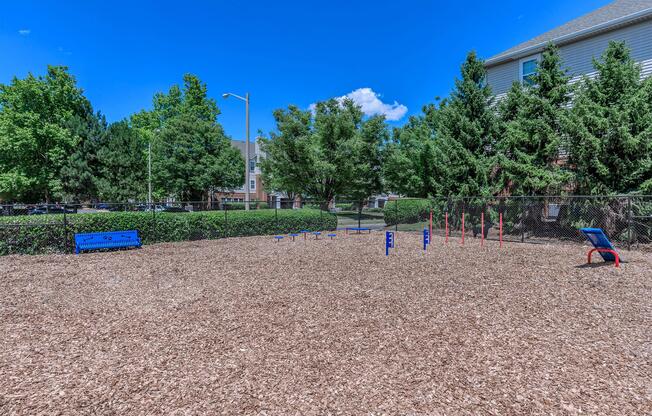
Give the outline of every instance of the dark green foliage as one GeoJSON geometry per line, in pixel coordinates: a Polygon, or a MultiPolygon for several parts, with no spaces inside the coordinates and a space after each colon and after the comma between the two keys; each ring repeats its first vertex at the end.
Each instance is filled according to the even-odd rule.
{"type": "Polygon", "coordinates": [[[553,45],[548,45],[543,52],[536,73],[532,78],[533,84],[524,86],[519,83],[515,83],[499,106],[499,111],[503,124],[502,132],[496,145],[497,153],[495,158],[492,181],[496,192],[506,192],[513,195],[558,194],[570,178],[559,162],[559,158],[567,117],[570,94],[569,78],[561,68],[561,64],[557,48],[553,45]]]}
{"type": "Polygon", "coordinates": [[[219,211],[184,213],[121,212],[68,215],[67,240],[66,230],[63,226],[63,214],[53,215],[9,217],[0,217],[0,255],[13,254],[31,254],[63,252],[67,244],[68,252],[72,252],[74,233],[126,230],[138,230],[145,244],[164,242],[260,235],[281,234],[298,231],[302,229],[319,230],[334,230],[337,225],[337,216],[317,210],[262,210],[229,212],[219,211]]]}
{"type": "Polygon", "coordinates": [[[442,194],[446,196],[469,196],[490,194],[488,175],[490,167],[490,157],[495,147],[498,126],[496,114],[493,108],[493,98],[486,80],[486,71],[483,63],[474,52],[470,52],[461,68],[461,78],[457,80],[450,98],[442,105],[438,119],[438,131],[436,143],[441,160],[441,165],[446,167],[443,175],[438,179],[442,194]]]}
{"type": "Polygon", "coordinates": [[[145,200],[147,193],[147,175],[146,145],[141,137],[125,120],[111,125],[101,141],[97,153],[98,174],[95,181],[100,201],[125,202],[131,200],[145,200]]]}
{"type": "Polygon", "coordinates": [[[584,79],[573,105],[569,126],[570,162],[574,167],[578,193],[593,194],[626,193],[638,190],[650,190],[647,185],[652,177],[652,99],[650,81],[640,82],[640,68],[631,57],[629,49],[621,42],[611,42],[601,58],[593,62],[598,74],[594,79],[584,79]]]}

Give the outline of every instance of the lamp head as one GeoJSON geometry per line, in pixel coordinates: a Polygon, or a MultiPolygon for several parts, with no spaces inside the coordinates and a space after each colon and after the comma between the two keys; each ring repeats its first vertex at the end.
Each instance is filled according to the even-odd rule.
{"type": "Polygon", "coordinates": [[[221,95],[223,96],[222,97],[225,99],[227,99],[230,95],[229,93],[225,93],[221,95]]]}

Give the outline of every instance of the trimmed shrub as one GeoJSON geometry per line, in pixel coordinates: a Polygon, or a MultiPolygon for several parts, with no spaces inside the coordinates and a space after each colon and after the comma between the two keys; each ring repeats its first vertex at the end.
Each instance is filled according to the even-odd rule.
{"type": "MultiPolygon", "coordinates": [[[[233,210],[245,210],[245,202],[225,202],[224,207],[230,211],[233,210]]],[[[250,210],[265,209],[269,209],[269,206],[267,202],[250,202],[250,210]]]]}
{"type": "Polygon", "coordinates": [[[175,213],[123,212],[77,214],[67,216],[68,225],[64,228],[63,215],[57,214],[52,215],[0,217],[0,255],[15,254],[37,254],[73,251],[75,233],[126,230],[137,229],[144,244],[244,236],[264,235],[294,232],[304,229],[317,230],[334,230],[337,226],[337,216],[317,210],[278,210],[262,209],[254,211],[219,211],[175,213]]]}
{"type": "Polygon", "coordinates": [[[406,199],[404,200],[400,200],[388,201],[383,209],[383,214],[386,225],[407,224],[422,222],[429,219],[430,210],[434,205],[433,201],[425,199],[406,199]]]}

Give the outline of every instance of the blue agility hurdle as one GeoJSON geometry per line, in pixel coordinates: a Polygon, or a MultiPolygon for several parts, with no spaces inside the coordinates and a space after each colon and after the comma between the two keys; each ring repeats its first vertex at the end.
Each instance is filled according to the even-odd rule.
{"type": "Polygon", "coordinates": [[[423,233],[423,248],[425,252],[427,249],[427,247],[430,243],[430,234],[428,228],[424,228],[423,233]]]}
{"type": "Polygon", "coordinates": [[[587,263],[591,263],[592,254],[597,251],[602,257],[605,262],[615,262],[615,267],[619,267],[620,263],[620,257],[615,248],[601,228],[581,228],[580,230],[595,247],[588,252],[587,263]]]}
{"type": "Polygon", "coordinates": [[[131,247],[141,247],[142,243],[137,230],[128,230],[126,231],[98,232],[94,233],[79,233],[74,235],[75,247],[75,254],[79,254],[81,251],[101,249],[111,249],[131,247]]]}

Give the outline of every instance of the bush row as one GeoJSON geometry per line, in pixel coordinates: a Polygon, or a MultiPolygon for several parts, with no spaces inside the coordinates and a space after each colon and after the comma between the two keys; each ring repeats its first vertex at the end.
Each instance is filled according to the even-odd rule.
{"type": "Polygon", "coordinates": [[[331,230],[337,227],[337,216],[317,210],[301,209],[303,210],[280,210],[232,211],[222,211],[179,213],[115,212],[68,215],[66,226],[63,221],[63,215],[53,215],[8,217],[0,217],[0,255],[15,254],[36,254],[62,252],[73,252],[73,237],[75,233],[126,230],[138,230],[144,244],[179,241],[290,233],[304,229],[315,230],[331,230]]]}
{"type": "Polygon", "coordinates": [[[383,214],[385,223],[389,226],[399,224],[406,224],[417,223],[429,219],[430,211],[434,206],[434,201],[425,199],[410,199],[408,200],[399,200],[389,201],[384,205],[383,214]]]}

